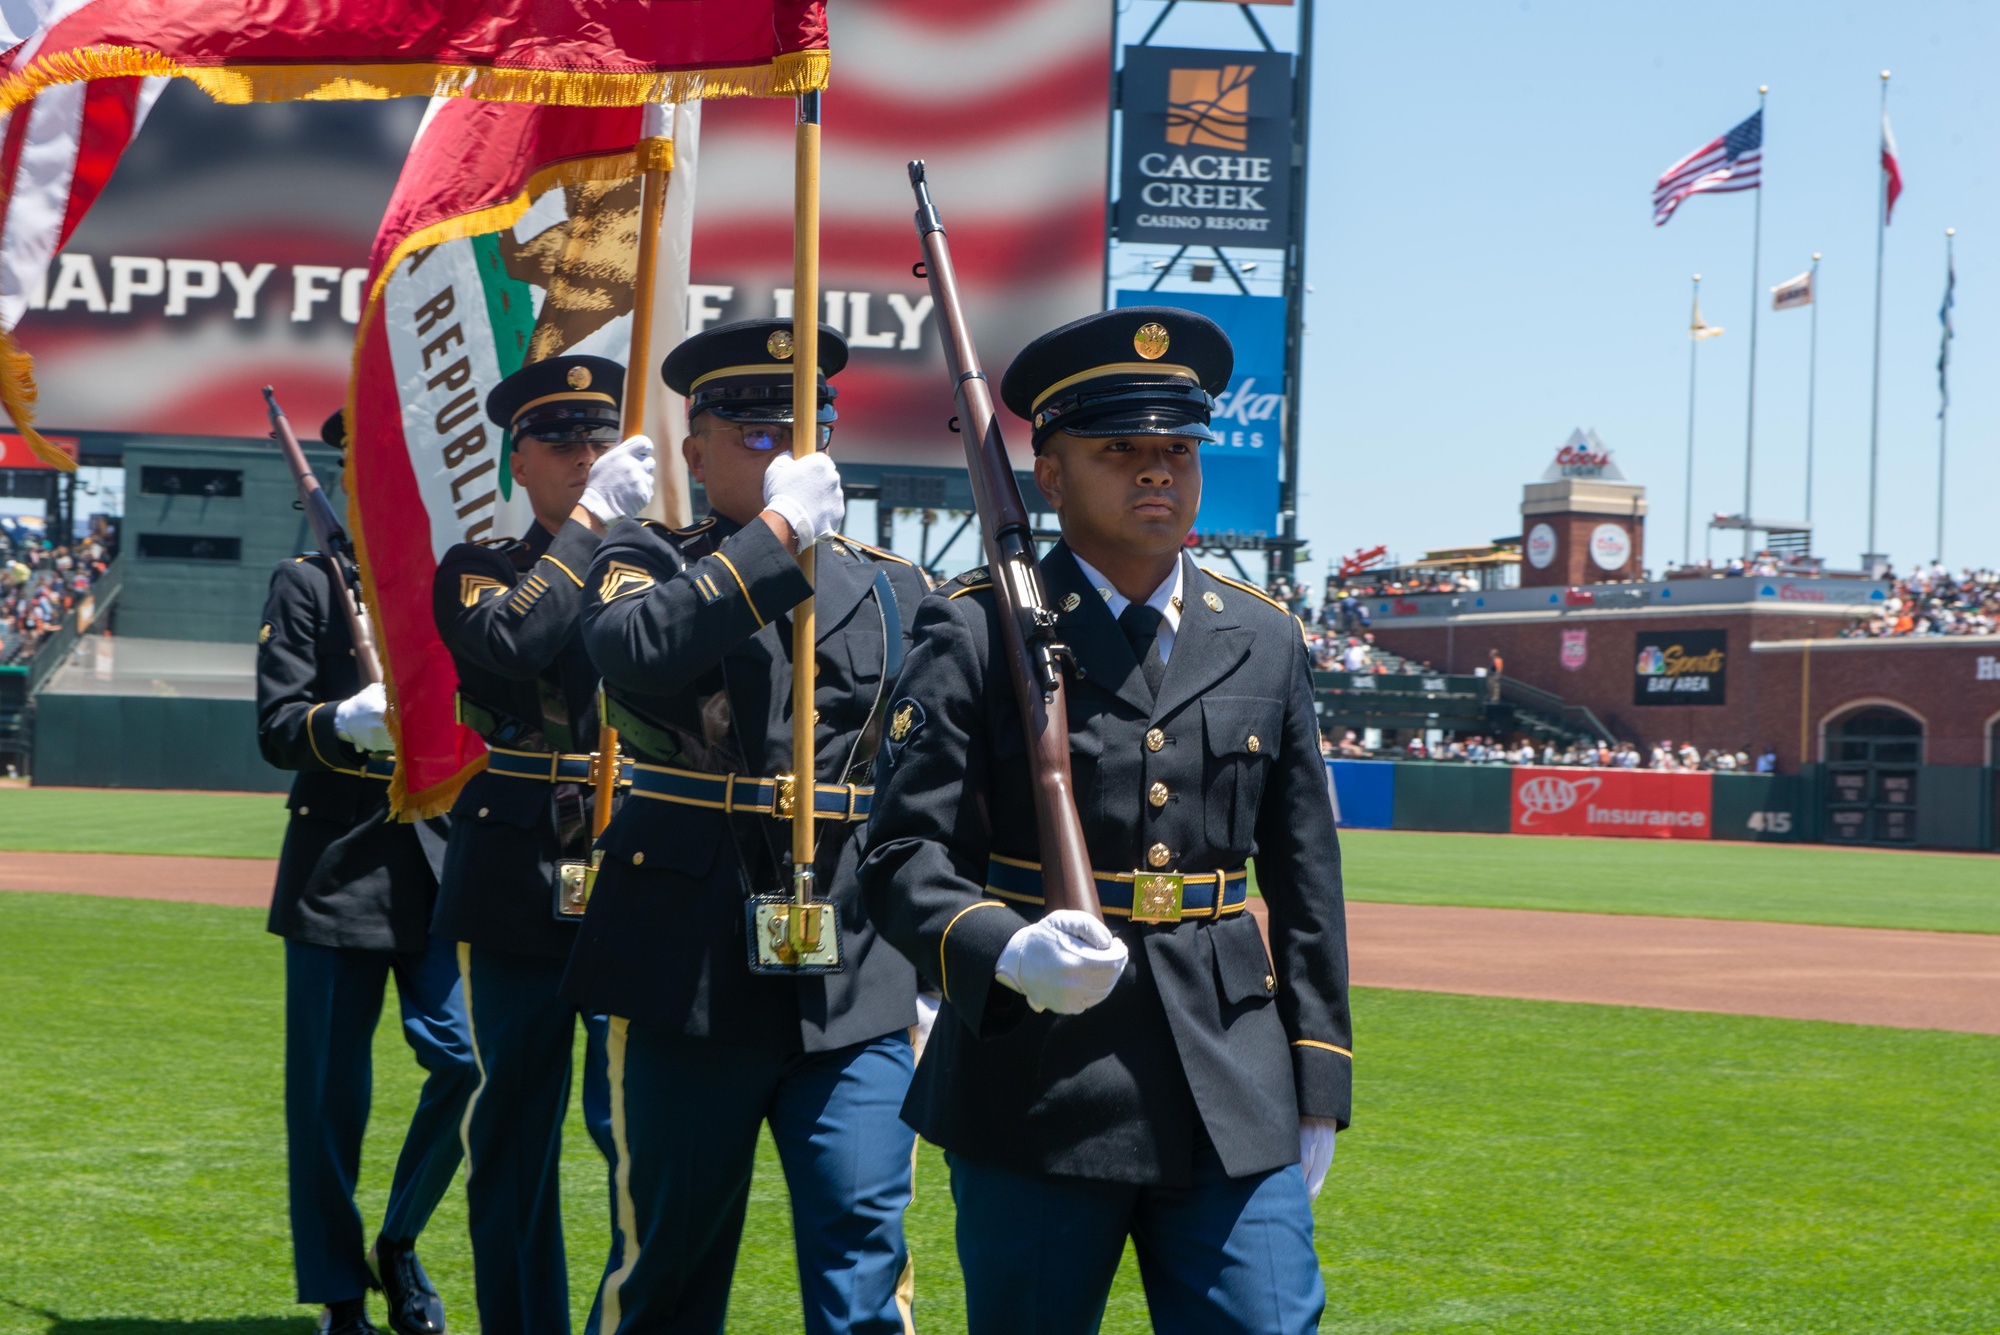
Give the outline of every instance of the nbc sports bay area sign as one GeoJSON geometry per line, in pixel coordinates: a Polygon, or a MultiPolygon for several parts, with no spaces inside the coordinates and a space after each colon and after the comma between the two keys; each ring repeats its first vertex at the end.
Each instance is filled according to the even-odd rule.
{"type": "Polygon", "coordinates": [[[1510,828],[1514,833],[1691,839],[1712,838],[1711,778],[1709,774],[1618,770],[1585,774],[1573,769],[1518,767],[1512,771],[1512,804],[1510,828]]]}
{"type": "Polygon", "coordinates": [[[1280,53],[1128,46],[1119,80],[1122,125],[1116,231],[1118,241],[1280,249],[1289,244],[1292,87],[1291,55],[1280,53]]]}
{"type": "Polygon", "coordinates": [[[1638,706],[1683,705],[1722,705],[1726,703],[1727,632],[1721,629],[1639,633],[1636,637],[1634,677],[1634,704],[1638,706]]]}

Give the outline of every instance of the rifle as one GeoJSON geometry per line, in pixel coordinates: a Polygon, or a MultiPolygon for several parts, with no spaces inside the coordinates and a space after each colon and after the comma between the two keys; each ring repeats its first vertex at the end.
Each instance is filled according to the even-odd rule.
{"type": "Polygon", "coordinates": [[[383,675],[372,632],[362,609],[358,569],[352,543],[305,457],[301,445],[269,385],[262,388],[272,429],[271,436],[277,441],[293,476],[303,509],[319,550],[334,562],[339,578],[335,581],[339,603],[350,630],[360,677],[364,685],[383,682],[383,675]]]}
{"type": "Polygon", "coordinates": [[[1102,918],[1073,792],[1063,666],[1072,660],[1069,649],[1055,638],[1055,614],[1046,603],[1029,517],[1000,432],[992,396],[968,327],[943,226],[930,197],[922,160],[907,164],[917,202],[916,225],[925,257],[913,273],[928,280],[959,412],[955,429],[961,433],[1013,687],[1029,744],[1046,910],[1075,909],[1102,918]]]}

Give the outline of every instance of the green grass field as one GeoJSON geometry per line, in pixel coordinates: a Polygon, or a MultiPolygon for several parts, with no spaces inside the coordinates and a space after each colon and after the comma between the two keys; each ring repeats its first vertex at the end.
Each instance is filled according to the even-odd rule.
{"type": "MultiPolygon", "coordinates": [[[[1354,900],[1648,914],[2000,933],[2000,859],[1963,855],[1893,854],[1811,845],[1714,843],[1517,836],[1484,836],[1354,830],[1342,834],[1348,895],[1354,900]]],[[[0,788],[0,850],[109,852],[275,858],[286,821],[281,796],[0,788]]]]}
{"type": "Polygon", "coordinates": [[[1341,833],[1347,896],[1363,901],[1604,912],[1955,931],[2000,932],[2000,857],[1873,851],[1811,845],[1447,834],[1353,830],[1341,833]]]}
{"type": "Polygon", "coordinates": [[[230,794],[0,787],[0,851],[93,852],[264,858],[276,858],[287,819],[283,795],[230,794]]]}
{"type": "MultiPolygon", "coordinates": [[[[2000,1038],[1384,991],[1357,996],[1358,1110],[1317,1211],[1331,1332],[1367,1332],[1982,1332],[2000,1327],[2000,1159],[1993,1154],[1993,1103],[2000,1094],[2000,1038]]],[[[304,1335],[310,1321],[292,1302],[282,1163],[282,951],[253,910],[0,893],[0,977],[8,980],[0,1058],[0,1334],[15,1335],[304,1335]]],[[[733,1331],[797,1329],[783,1184],[766,1147],[735,1292],[733,1331]]],[[[927,1333],[963,1330],[943,1163],[925,1150],[909,1225],[917,1259],[919,1328],[927,1333]]],[[[574,1118],[566,1145],[565,1186],[579,1318],[605,1241],[603,1168],[574,1118]]],[[[418,1078],[393,1024],[378,1039],[377,1115],[370,1134],[363,1209],[374,1219],[418,1078]]],[[[455,1190],[424,1240],[425,1253],[461,1331],[472,1327],[462,1196],[455,1190]]],[[[1128,1267],[1105,1327],[1119,1333],[1148,1328],[1128,1267]]]]}

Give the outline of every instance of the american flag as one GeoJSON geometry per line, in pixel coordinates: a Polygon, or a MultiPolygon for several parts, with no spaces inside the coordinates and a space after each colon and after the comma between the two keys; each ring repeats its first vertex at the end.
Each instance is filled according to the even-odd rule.
{"type": "Polygon", "coordinates": [[[1674,163],[1657,180],[1653,200],[1655,226],[1666,224],[1682,200],[1695,193],[1740,191],[1759,188],[1761,172],[1762,109],[1721,136],[1674,163]]]}

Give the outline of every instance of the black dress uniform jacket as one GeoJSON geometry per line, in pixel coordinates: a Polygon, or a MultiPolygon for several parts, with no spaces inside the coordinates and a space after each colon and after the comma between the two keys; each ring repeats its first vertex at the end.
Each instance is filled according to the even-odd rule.
{"type": "Polygon", "coordinates": [[[441,820],[412,825],[390,819],[387,778],[365,775],[366,756],[336,736],[336,705],[361,689],[350,628],[336,601],[334,564],[324,556],[308,555],[284,563],[274,571],[259,637],[257,668],[259,743],[264,758],[277,768],[297,771],[288,802],[290,814],[267,928],[275,934],[317,946],[408,952],[426,947],[448,825],[441,820]]]}
{"type": "Polygon", "coordinates": [[[1075,793],[1094,870],[1208,872],[1241,869],[1253,855],[1269,918],[1273,958],[1247,911],[1156,925],[1105,915],[1130,950],[1130,963],[1107,1000],[1076,1017],[1034,1012],[994,975],[1001,949],[1041,909],[986,894],[988,855],[1039,860],[1025,744],[985,571],[970,572],[925,601],[892,709],[903,736],[884,747],[862,881],[873,920],[943,994],[944,1005],[903,1110],[906,1121],[945,1149],[1017,1171],[1171,1186],[1188,1184],[1198,1118],[1232,1177],[1297,1162],[1300,1115],[1348,1119],[1351,1072],[1344,917],[1336,831],[1299,624],[1261,594],[1206,573],[1184,557],[1181,620],[1156,700],[1121,629],[1064,545],[1042,562],[1049,599],[1080,668],[1067,694],[1075,793]],[[1147,853],[1163,844],[1164,867],[1147,853]]]}
{"type": "MultiPolygon", "coordinates": [[[[686,1035],[789,1052],[830,1050],[876,1038],[914,1023],[916,980],[909,963],[881,942],[863,912],[855,879],[857,822],[816,822],[818,894],[836,904],[842,972],[792,977],[751,974],[745,896],[791,890],[790,823],[769,817],[670,803],[633,794],[599,840],[603,858],[565,989],[579,1007],[673,1027],[686,1035]]],[[[639,761],[713,773],[771,776],[791,772],[792,609],[813,591],[794,557],[766,525],[710,517],[685,530],[630,519],[613,528],[591,569],[585,622],[589,650],[601,670],[623,744],[639,761]]],[[[928,581],[908,562],[843,540],[820,545],[816,559],[816,766],[820,783],[868,782],[872,730],[890,687],[884,662],[899,657],[928,581]]]]}
{"type": "MultiPolygon", "coordinates": [[[[445,553],[435,573],[432,604],[440,636],[457,666],[461,717],[491,745],[523,751],[581,754],[594,750],[597,740],[596,674],[582,643],[583,577],[601,539],[573,519],[553,534],[537,522],[523,540],[458,544],[445,553]]],[[[588,854],[590,788],[481,771],[466,784],[452,810],[455,826],[434,927],[441,936],[488,948],[547,958],[566,958],[575,939],[575,922],[555,915],[556,863],[588,854]]]]}

